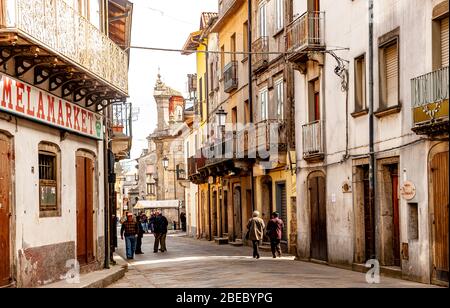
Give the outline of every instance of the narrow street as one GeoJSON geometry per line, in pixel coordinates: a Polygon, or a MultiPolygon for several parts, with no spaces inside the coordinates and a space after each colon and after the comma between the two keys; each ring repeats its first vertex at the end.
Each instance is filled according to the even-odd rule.
{"type": "MultiPolygon", "coordinates": [[[[347,288],[386,287],[390,288],[433,287],[427,285],[385,277],[381,276],[381,283],[376,285],[366,283],[365,274],[312,263],[295,261],[293,256],[286,255],[280,259],[273,259],[270,252],[262,252],[262,258],[258,260],[251,258],[251,247],[234,247],[230,245],[218,245],[213,242],[209,242],[186,237],[183,233],[178,234],[169,234],[167,240],[168,252],[153,254],[153,235],[145,235],[143,241],[143,255],[137,255],[129,264],[129,268],[124,278],[109,287],[114,288],[279,288],[321,288],[325,287],[338,288],[347,288]]],[[[124,242],[120,241],[118,252],[124,259],[124,242]]]]}

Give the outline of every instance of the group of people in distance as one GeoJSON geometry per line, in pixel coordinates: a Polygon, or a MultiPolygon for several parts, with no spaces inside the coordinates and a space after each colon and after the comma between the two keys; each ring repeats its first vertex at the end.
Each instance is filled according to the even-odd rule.
{"type": "Polygon", "coordinates": [[[159,211],[155,211],[148,220],[144,213],[135,216],[128,211],[121,222],[121,239],[125,241],[127,259],[134,259],[134,254],[143,254],[142,249],[142,240],[144,233],[152,232],[155,236],[154,247],[154,253],[157,253],[158,251],[165,252],[167,251],[166,244],[166,239],[168,227],[168,219],[159,211]]]}

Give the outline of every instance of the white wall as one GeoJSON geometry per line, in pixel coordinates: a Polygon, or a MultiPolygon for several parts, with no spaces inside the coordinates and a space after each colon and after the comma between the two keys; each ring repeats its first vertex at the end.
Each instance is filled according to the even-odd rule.
{"type": "Polygon", "coordinates": [[[95,244],[97,238],[104,235],[104,199],[103,146],[102,142],[73,135],[69,135],[65,140],[61,141],[59,131],[51,128],[25,120],[17,119],[17,126],[0,119],[0,129],[8,132],[13,135],[15,158],[15,185],[14,189],[15,201],[14,205],[16,232],[15,254],[18,250],[23,249],[72,241],[76,243],[76,171],[75,167],[77,150],[82,149],[91,151],[97,155],[97,171],[98,179],[95,183],[94,200],[96,230],[94,236],[95,244]],[[38,155],[38,144],[42,141],[47,141],[59,145],[61,152],[61,217],[39,218],[39,178],[38,155]]]}

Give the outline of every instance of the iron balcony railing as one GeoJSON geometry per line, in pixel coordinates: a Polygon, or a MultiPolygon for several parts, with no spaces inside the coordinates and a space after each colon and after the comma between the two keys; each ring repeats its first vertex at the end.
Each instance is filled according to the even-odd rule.
{"type": "Polygon", "coordinates": [[[413,124],[418,125],[432,121],[436,121],[443,118],[448,119],[449,82],[449,68],[448,66],[415,78],[411,80],[411,93],[413,113],[413,124]]]}
{"type": "Polygon", "coordinates": [[[243,0],[219,0],[219,18],[222,18],[233,5],[237,2],[243,0]]]}
{"type": "Polygon", "coordinates": [[[252,52],[256,52],[255,53],[252,57],[252,66],[254,71],[257,71],[265,67],[267,67],[269,59],[269,54],[267,53],[269,50],[268,36],[263,36],[258,39],[252,43],[252,52]]]}
{"type": "Polygon", "coordinates": [[[309,156],[322,154],[324,153],[323,127],[323,121],[319,120],[302,126],[303,144],[303,157],[309,157],[309,156]]]}
{"type": "Polygon", "coordinates": [[[237,78],[238,62],[236,61],[230,61],[224,68],[223,76],[224,84],[224,92],[229,93],[236,89],[237,89],[238,85],[238,76],[237,78]]]}
{"type": "Polygon", "coordinates": [[[94,77],[105,82],[123,94],[128,94],[128,55],[108,37],[100,31],[92,24],[62,0],[2,0],[0,14],[0,33],[13,33],[30,44],[36,44],[66,61],[80,68],[94,77]]]}
{"type": "Polygon", "coordinates": [[[124,135],[128,137],[132,137],[132,103],[114,103],[112,106],[112,124],[113,136],[122,136],[124,135]]]}
{"type": "Polygon", "coordinates": [[[259,152],[264,151],[277,151],[284,148],[284,145],[286,145],[286,122],[283,120],[271,119],[269,120],[264,120],[256,124],[256,143],[251,144],[253,147],[249,149],[252,153],[258,150],[259,152]]]}
{"type": "Polygon", "coordinates": [[[286,27],[286,50],[288,53],[295,52],[299,52],[309,48],[313,49],[325,47],[324,34],[325,12],[307,12],[296,19],[286,27]]]}

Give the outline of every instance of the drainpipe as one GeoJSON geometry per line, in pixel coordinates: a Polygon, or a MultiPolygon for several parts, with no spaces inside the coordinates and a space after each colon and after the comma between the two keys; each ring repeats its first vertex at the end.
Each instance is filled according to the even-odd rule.
{"type": "Polygon", "coordinates": [[[370,210],[374,210],[375,213],[371,213],[372,224],[375,226],[375,235],[373,238],[372,246],[374,250],[372,253],[372,257],[377,258],[376,247],[375,249],[377,235],[376,228],[377,230],[376,220],[374,214],[378,212],[375,209],[376,204],[375,201],[375,169],[374,138],[374,62],[373,64],[374,59],[373,30],[373,25],[374,21],[373,10],[374,2],[373,0],[369,0],[369,156],[369,198],[370,210]]]}
{"type": "Polygon", "coordinates": [[[110,212],[109,183],[108,174],[109,176],[108,160],[109,162],[109,138],[108,119],[110,119],[110,109],[108,106],[105,110],[105,113],[103,121],[104,123],[104,130],[105,132],[103,142],[103,164],[104,172],[103,170],[104,184],[104,236],[105,244],[104,269],[110,269],[110,260],[109,262],[110,254],[110,234],[109,230],[110,212]]]}
{"type": "MultiPolygon", "coordinates": [[[[248,95],[250,118],[251,123],[254,123],[253,108],[253,96],[252,79],[253,75],[252,70],[252,53],[251,55],[252,49],[252,0],[248,0],[248,43],[247,41],[248,47],[248,53],[249,51],[248,58],[248,95]]],[[[256,210],[255,203],[255,189],[254,178],[253,165],[250,173],[251,179],[251,199],[252,211],[256,210]]]]}

